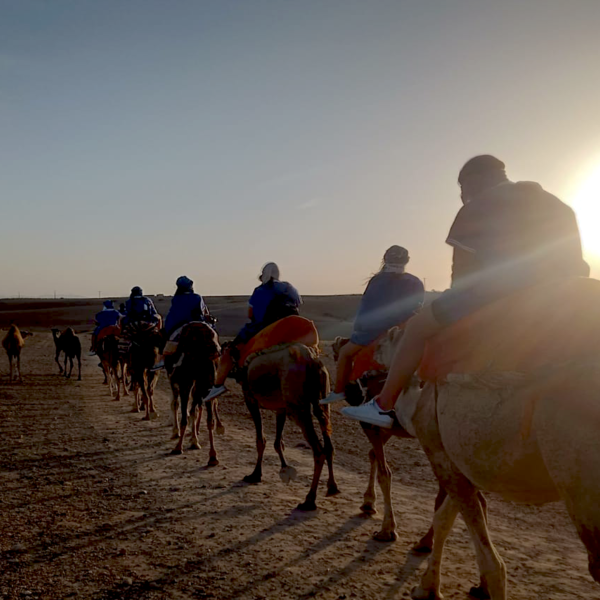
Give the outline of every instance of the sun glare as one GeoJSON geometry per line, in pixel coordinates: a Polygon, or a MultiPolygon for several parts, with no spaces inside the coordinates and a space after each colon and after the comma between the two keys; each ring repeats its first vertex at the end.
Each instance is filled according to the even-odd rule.
{"type": "Polygon", "coordinates": [[[600,164],[596,164],[582,179],[572,198],[572,205],[576,212],[580,228],[584,250],[592,260],[600,261],[600,164]]]}

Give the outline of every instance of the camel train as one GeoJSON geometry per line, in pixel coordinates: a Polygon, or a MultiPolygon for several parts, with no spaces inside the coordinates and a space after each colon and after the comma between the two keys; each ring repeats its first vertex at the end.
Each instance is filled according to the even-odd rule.
{"type": "Polygon", "coordinates": [[[2,341],[2,345],[7,354],[9,365],[9,382],[16,381],[22,381],[21,367],[20,360],[21,352],[25,344],[25,339],[30,336],[33,336],[33,333],[26,331],[20,331],[16,324],[11,324],[8,331],[2,341]],[[14,362],[14,370],[13,367],[13,360],[14,362]]]}

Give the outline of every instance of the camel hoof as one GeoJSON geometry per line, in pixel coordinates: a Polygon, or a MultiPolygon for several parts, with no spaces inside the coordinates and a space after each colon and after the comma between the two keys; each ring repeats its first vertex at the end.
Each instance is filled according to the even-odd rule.
{"type": "Polygon", "coordinates": [[[411,592],[411,598],[414,600],[443,600],[443,596],[440,594],[436,594],[435,590],[425,590],[419,586],[414,588],[411,592]]]}
{"type": "Polygon", "coordinates": [[[209,468],[210,467],[217,466],[219,463],[219,461],[217,457],[215,456],[210,456],[208,463],[209,468]]]}
{"type": "Polygon", "coordinates": [[[141,419],[144,421],[150,421],[151,419],[152,418],[148,415],[146,415],[141,419]]]}
{"type": "Polygon", "coordinates": [[[154,411],[149,414],[149,419],[151,420],[155,420],[159,417],[159,413],[155,411],[154,411]]]}
{"type": "Polygon", "coordinates": [[[244,477],[243,480],[245,483],[256,484],[260,483],[262,479],[261,475],[260,475],[251,474],[244,477]]]}
{"type": "Polygon", "coordinates": [[[173,440],[179,439],[180,435],[179,431],[174,431],[170,439],[173,440]]]}
{"type": "Polygon", "coordinates": [[[367,515],[372,515],[377,514],[377,510],[376,509],[372,504],[364,503],[360,508],[361,512],[362,512],[367,515]]]}
{"type": "Polygon", "coordinates": [[[294,467],[289,466],[281,468],[279,475],[283,483],[289,484],[293,480],[297,480],[297,471],[294,467]]]}
{"type": "Polygon", "coordinates": [[[316,511],[317,510],[317,506],[315,502],[313,501],[305,501],[297,506],[297,510],[299,511],[306,512],[316,511]]]}
{"type": "Polygon", "coordinates": [[[326,497],[331,497],[340,494],[341,492],[335,483],[334,485],[328,487],[327,494],[326,492],[326,497]]]}
{"type": "Polygon", "coordinates": [[[172,455],[182,455],[183,453],[182,449],[176,447],[169,453],[172,455]]]}
{"type": "Polygon", "coordinates": [[[488,600],[491,598],[486,588],[480,585],[481,586],[473,586],[469,591],[468,595],[474,598],[481,600],[488,600]]]}
{"type": "Polygon", "coordinates": [[[411,549],[411,553],[419,555],[430,554],[432,551],[432,546],[426,542],[422,540],[414,545],[411,549]]]}
{"type": "Polygon", "coordinates": [[[189,447],[189,450],[199,450],[201,447],[199,443],[197,442],[192,442],[189,447]]]}
{"type": "Polygon", "coordinates": [[[395,542],[397,538],[397,534],[393,531],[385,531],[383,530],[373,535],[373,539],[380,542],[395,542]]]}
{"type": "Polygon", "coordinates": [[[225,427],[221,425],[216,427],[216,434],[220,436],[224,435],[225,433],[225,427]]]}
{"type": "Polygon", "coordinates": [[[109,383],[107,381],[103,381],[102,384],[102,385],[106,385],[109,383]]]}

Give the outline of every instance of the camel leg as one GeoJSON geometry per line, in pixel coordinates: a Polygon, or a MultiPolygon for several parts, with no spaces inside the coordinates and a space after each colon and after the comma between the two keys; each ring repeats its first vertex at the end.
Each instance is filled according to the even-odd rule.
{"type": "Polygon", "coordinates": [[[63,374],[63,368],[61,364],[60,363],[60,352],[61,351],[57,350],[55,356],[55,362],[57,363],[59,370],[59,374],[63,374]]]}
{"type": "MultiPolygon", "coordinates": [[[[180,405],[181,415],[179,427],[179,438],[175,448],[171,452],[172,455],[179,455],[183,453],[183,445],[188,423],[189,399],[189,394],[190,392],[189,387],[180,387],[179,389],[180,393],[180,405]]],[[[174,416],[176,419],[176,410],[174,416]]]]}
{"type": "Polygon", "coordinates": [[[201,405],[193,404],[190,415],[191,424],[191,442],[189,448],[191,450],[196,450],[201,448],[198,437],[198,425],[201,419],[203,410],[201,405]]]}
{"type": "MultiPolygon", "coordinates": [[[[209,437],[209,442],[210,446],[208,466],[215,466],[219,464],[219,462],[214,442],[214,432],[215,422],[214,415],[217,405],[217,400],[206,403],[207,415],[207,426],[209,437]]],[[[199,419],[196,426],[196,429],[199,425],[199,419]]],[[[202,406],[200,405],[200,411],[202,406]]]]}
{"type": "Polygon", "coordinates": [[[218,410],[218,403],[214,402],[213,403],[213,411],[214,417],[216,421],[216,434],[219,435],[224,435],[225,431],[225,429],[220,419],[219,413],[218,410]]]}
{"type": "Polygon", "coordinates": [[[364,427],[364,431],[371,443],[377,464],[377,480],[382,493],[384,504],[384,516],[381,529],[373,538],[379,541],[395,541],[397,536],[395,530],[396,526],[391,497],[391,489],[392,475],[386,460],[384,448],[384,444],[390,439],[391,435],[380,428],[372,427],[364,427]]]}
{"type": "Polygon", "coordinates": [[[313,478],[310,489],[306,497],[304,502],[298,505],[297,509],[303,511],[312,511],[317,509],[316,500],[318,486],[322,470],[325,460],[325,453],[316,433],[310,412],[310,409],[302,411],[298,416],[298,421],[306,440],[313,450],[314,464],[313,478]]]}
{"type": "Polygon", "coordinates": [[[121,383],[118,370],[118,365],[117,367],[116,365],[111,368],[113,379],[116,385],[116,394],[115,401],[120,401],[121,385],[121,383]]]}
{"type": "Polygon", "coordinates": [[[598,449],[598,432],[600,428],[600,405],[598,401],[598,390],[600,386],[600,377],[583,374],[562,381],[551,387],[549,392],[538,403],[534,419],[534,428],[545,465],[563,500],[580,538],[587,550],[589,571],[594,580],[600,583],[600,483],[598,477],[600,470],[600,453],[598,449]]]}
{"type": "Polygon", "coordinates": [[[9,361],[9,382],[12,382],[13,380],[13,358],[9,353],[8,357],[9,361]]]}
{"type": "Polygon", "coordinates": [[[440,574],[443,552],[446,539],[451,531],[458,512],[458,507],[448,495],[443,503],[435,513],[433,523],[434,534],[433,543],[433,550],[429,560],[427,568],[421,579],[420,585],[412,590],[411,597],[416,600],[435,600],[443,598],[440,592],[440,574]]]}
{"type": "Polygon", "coordinates": [[[370,468],[370,474],[367,488],[364,494],[363,505],[359,508],[362,512],[369,515],[376,514],[377,511],[375,507],[376,495],[375,483],[377,475],[377,461],[374,450],[372,448],[369,452],[370,468]]]}
{"type": "Polygon", "coordinates": [[[156,386],[159,376],[158,372],[147,372],[148,384],[147,388],[148,394],[148,398],[150,418],[152,420],[156,419],[159,415],[158,411],[156,411],[154,403],[154,390],[156,386]]]}
{"type": "Polygon", "coordinates": [[[250,412],[254,422],[256,431],[257,461],[254,471],[249,475],[245,476],[243,480],[248,483],[259,483],[262,479],[262,461],[266,444],[266,441],[263,434],[262,421],[260,410],[256,402],[248,398],[245,393],[246,404],[250,412]]]}
{"type": "MultiPolygon", "coordinates": [[[[411,551],[417,554],[423,554],[430,553],[433,547],[434,531],[433,523],[428,531],[411,549],[411,551]]],[[[438,493],[435,500],[434,509],[434,514],[441,506],[447,496],[446,491],[440,486],[438,486],[438,493]]]]}
{"type": "Polygon", "coordinates": [[[123,389],[123,394],[124,396],[128,396],[129,394],[127,386],[127,369],[126,364],[124,361],[120,361],[120,365],[121,381],[123,389]]]}
{"type": "Polygon", "coordinates": [[[283,432],[287,416],[284,410],[276,414],[276,435],[274,444],[274,448],[280,459],[281,468],[279,474],[281,479],[285,484],[297,478],[297,472],[295,468],[287,464],[284,454],[285,446],[283,439],[283,432]]]}
{"type": "MultiPolygon", "coordinates": [[[[451,513],[448,504],[452,501],[460,512],[469,531],[475,550],[481,579],[492,600],[506,600],[506,568],[492,542],[487,525],[486,515],[477,490],[452,462],[444,449],[439,430],[436,411],[435,390],[434,386],[427,386],[422,393],[413,422],[422,446],[441,485],[446,491],[450,500],[446,499],[439,511],[448,518],[451,513]]],[[[429,591],[429,596],[415,596],[419,598],[439,598],[439,566],[431,556],[430,565],[421,582],[421,591],[429,591]],[[427,575],[431,569],[434,575],[427,575]],[[438,571],[437,580],[434,569],[438,571]]],[[[438,546],[437,531],[434,518],[434,555],[438,550],[440,562],[443,549],[443,540],[438,540],[442,547],[438,546]]],[[[443,523],[440,528],[445,531],[443,523]]]]}
{"type": "Polygon", "coordinates": [[[171,385],[172,395],[171,409],[172,411],[172,427],[173,425],[171,440],[179,439],[180,435],[180,429],[178,417],[179,403],[179,393],[178,389],[175,385],[171,385]]]}
{"type": "Polygon", "coordinates": [[[333,467],[334,449],[331,437],[331,432],[330,407],[321,405],[317,403],[313,405],[313,412],[318,420],[323,439],[323,447],[328,468],[327,497],[331,497],[340,493],[340,491],[335,480],[333,467]]]}

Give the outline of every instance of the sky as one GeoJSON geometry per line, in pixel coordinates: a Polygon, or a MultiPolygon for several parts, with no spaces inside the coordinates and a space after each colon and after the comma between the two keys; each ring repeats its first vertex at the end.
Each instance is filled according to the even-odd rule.
{"type": "Polygon", "coordinates": [[[175,2],[147,0],[0,0],[0,296],[79,295],[125,296],[134,284],[148,293],[173,293],[175,279],[184,273],[196,281],[196,290],[206,295],[251,293],[264,262],[277,261],[283,276],[305,294],[360,293],[390,244],[400,244],[410,250],[409,270],[426,281],[427,289],[443,289],[449,285],[451,251],[443,242],[460,204],[456,177],[464,161],[479,153],[492,153],[505,161],[510,179],[537,181],[576,208],[594,276],[600,272],[600,112],[599,37],[600,3],[596,0],[392,0],[301,0],[179,0],[175,2]]]}

